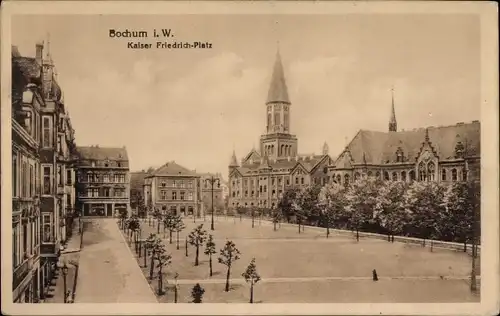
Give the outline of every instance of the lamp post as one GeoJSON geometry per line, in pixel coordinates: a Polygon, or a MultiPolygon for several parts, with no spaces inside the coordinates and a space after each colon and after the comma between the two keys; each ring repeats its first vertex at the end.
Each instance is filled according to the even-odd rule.
{"type": "Polygon", "coordinates": [[[65,261],[61,269],[63,274],[64,293],[64,303],[67,303],[67,281],[68,267],[66,263],[65,261]]]}
{"type": "Polygon", "coordinates": [[[214,208],[213,201],[214,189],[214,185],[217,184],[217,188],[220,188],[220,179],[216,177],[212,176],[209,178],[205,179],[206,183],[207,183],[210,185],[211,191],[211,229],[213,232],[214,228],[214,208]]]}

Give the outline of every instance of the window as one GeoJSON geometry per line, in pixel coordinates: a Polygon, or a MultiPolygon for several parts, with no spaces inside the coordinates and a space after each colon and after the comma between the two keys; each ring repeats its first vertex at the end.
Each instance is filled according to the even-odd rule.
{"type": "Polygon", "coordinates": [[[286,185],[289,185],[290,184],[290,180],[288,179],[286,179],[286,185]]]}
{"type": "Polygon", "coordinates": [[[360,176],[360,173],[356,172],[354,176],[354,180],[357,181],[355,180],[359,180],[360,176]]]}
{"type": "Polygon", "coordinates": [[[166,182],[164,181],[161,182],[161,187],[166,187],[166,182]]]}
{"type": "Polygon", "coordinates": [[[180,193],[180,200],[184,200],[185,198],[185,193],[186,192],[182,191],[180,193]]]}
{"type": "Polygon", "coordinates": [[[125,183],[125,175],[123,174],[121,174],[119,178],[121,183],[125,183]]]}
{"type": "Polygon", "coordinates": [[[18,231],[18,226],[16,223],[16,226],[12,228],[12,243],[13,259],[12,263],[14,268],[18,266],[19,262],[18,257],[18,234],[17,229],[18,231]]]}
{"type": "Polygon", "coordinates": [[[193,200],[193,193],[192,192],[188,192],[188,200],[193,200]]]}
{"type": "Polygon", "coordinates": [[[167,191],[165,190],[161,190],[161,199],[163,200],[167,200],[167,191]]]}
{"type": "Polygon", "coordinates": [[[401,174],[401,179],[402,181],[406,181],[407,176],[405,171],[402,171],[401,174]]]}
{"type": "Polygon", "coordinates": [[[97,174],[95,174],[94,177],[95,182],[99,182],[97,183],[101,182],[101,175],[97,174]]]}
{"type": "Polygon", "coordinates": [[[426,177],[425,168],[424,164],[421,161],[418,167],[419,177],[419,181],[426,181],[426,177]]]}
{"type": "Polygon", "coordinates": [[[367,173],[367,177],[372,177],[373,175],[372,171],[368,171],[367,173]]]}
{"type": "Polygon", "coordinates": [[[174,181],[173,179],[172,184],[173,187],[177,187],[177,183],[175,179],[174,181]]]}
{"type": "Polygon", "coordinates": [[[95,197],[99,197],[99,189],[95,188],[93,189],[92,190],[92,196],[95,197]]]}
{"type": "Polygon", "coordinates": [[[446,181],[447,179],[446,169],[442,169],[441,175],[441,179],[442,181],[446,181]]]}
{"type": "Polygon", "coordinates": [[[282,182],[282,178],[278,178],[278,183],[280,186],[282,182]]]}
{"type": "Polygon", "coordinates": [[[116,174],[114,176],[114,182],[117,183],[119,182],[119,176],[120,175],[116,174]]]}
{"type": "Polygon", "coordinates": [[[173,191],[172,194],[172,200],[177,200],[177,192],[173,191]]]}
{"type": "Polygon", "coordinates": [[[18,179],[17,160],[17,154],[13,154],[12,159],[12,191],[13,197],[17,197],[18,195],[18,179]]]}
{"type": "Polygon", "coordinates": [[[244,196],[247,197],[248,197],[248,190],[245,190],[244,196]]]}
{"type": "Polygon", "coordinates": [[[394,171],[392,174],[392,181],[397,181],[398,180],[397,175],[396,171],[395,173],[394,171]]]}
{"type": "Polygon", "coordinates": [[[61,187],[63,184],[63,175],[62,166],[60,165],[58,165],[57,168],[58,183],[61,187]]]}
{"type": "Polygon", "coordinates": [[[187,183],[187,187],[189,188],[193,188],[193,181],[191,180],[190,179],[187,183]]]}
{"type": "Polygon", "coordinates": [[[44,214],[43,217],[43,238],[42,242],[49,243],[47,242],[52,242],[53,238],[52,225],[51,214],[44,214]]]}
{"type": "Polygon", "coordinates": [[[297,177],[295,177],[295,184],[299,184],[299,178],[297,177]]]}
{"type": "Polygon", "coordinates": [[[43,169],[43,193],[44,195],[48,195],[52,194],[51,177],[51,167],[49,166],[44,166],[43,169]]]}
{"type": "Polygon", "coordinates": [[[255,193],[255,192],[253,189],[251,192],[251,197],[254,197],[255,193]]]}
{"type": "Polygon", "coordinates": [[[33,197],[35,194],[35,185],[34,176],[33,165],[30,165],[29,168],[29,197],[33,197]]]}
{"type": "Polygon", "coordinates": [[[104,183],[108,183],[109,181],[109,174],[104,174],[103,177],[103,181],[104,183]]]}
{"type": "Polygon", "coordinates": [[[42,146],[45,147],[51,147],[52,145],[52,133],[51,118],[49,117],[43,117],[43,141],[42,146]]]}
{"type": "Polygon", "coordinates": [[[301,184],[304,184],[304,177],[301,177],[301,184]]]}
{"type": "Polygon", "coordinates": [[[118,162],[117,165],[119,167],[121,167],[122,166],[120,162],[118,162]]]}
{"type": "Polygon", "coordinates": [[[428,167],[428,181],[434,181],[435,179],[435,164],[433,162],[429,162],[428,167]]]}
{"type": "Polygon", "coordinates": [[[28,243],[28,228],[26,224],[23,224],[22,227],[22,240],[23,246],[22,251],[23,249],[23,255],[25,254],[29,254],[28,243]]]}
{"type": "Polygon", "coordinates": [[[456,181],[458,180],[457,171],[454,167],[452,170],[452,181],[456,181]]]}
{"type": "Polygon", "coordinates": [[[67,170],[66,173],[66,183],[67,185],[71,185],[72,183],[72,174],[71,170],[67,170]]]}
{"type": "Polygon", "coordinates": [[[109,197],[110,195],[110,188],[103,188],[103,196],[105,197],[109,197]]]}
{"type": "Polygon", "coordinates": [[[272,192],[272,196],[275,197],[276,193],[276,192],[273,188],[272,192]]]}
{"type": "Polygon", "coordinates": [[[389,181],[390,180],[389,173],[388,172],[384,172],[384,180],[389,181]]]}
{"type": "Polygon", "coordinates": [[[347,173],[344,177],[344,184],[345,186],[349,185],[350,181],[350,177],[347,173]]]}
{"type": "Polygon", "coordinates": [[[87,189],[87,197],[91,197],[92,195],[92,189],[87,189]]]}
{"type": "Polygon", "coordinates": [[[271,184],[274,185],[275,185],[275,178],[272,178],[271,180],[271,184]]]}
{"type": "Polygon", "coordinates": [[[180,180],[180,188],[184,188],[185,186],[185,184],[183,180],[180,180]]]}

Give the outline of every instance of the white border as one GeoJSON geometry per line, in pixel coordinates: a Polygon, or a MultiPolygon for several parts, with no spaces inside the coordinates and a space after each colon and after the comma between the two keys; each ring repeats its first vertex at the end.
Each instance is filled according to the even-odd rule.
{"type": "Polygon", "coordinates": [[[64,315],[106,314],[110,313],[128,315],[194,314],[207,315],[252,314],[389,314],[412,315],[416,314],[441,315],[497,314],[499,310],[499,264],[498,149],[498,23],[496,2],[416,2],[384,1],[362,2],[297,2],[273,1],[259,2],[209,2],[202,1],[168,2],[124,1],[120,2],[38,1],[17,1],[2,3],[1,28],[1,59],[2,63],[1,82],[1,167],[2,251],[2,312],[9,314],[64,315]],[[11,76],[10,19],[15,13],[30,14],[157,14],[160,12],[171,14],[338,14],[372,14],[376,13],[393,14],[432,14],[478,14],[481,23],[481,127],[482,159],[481,163],[482,193],[482,255],[481,266],[482,276],[481,303],[437,304],[213,304],[59,304],[12,305],[12,289],[11,257],[11,253],[10,230],[11,189],[10,180],[11,168],[10,80],[11,76]]]}

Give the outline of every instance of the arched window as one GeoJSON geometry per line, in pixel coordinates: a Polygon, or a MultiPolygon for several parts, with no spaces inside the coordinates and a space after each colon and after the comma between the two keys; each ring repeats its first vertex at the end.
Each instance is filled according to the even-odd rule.
{"type": "Polygon", "coordinates": [[[356,172],[354,176],[354,180],[357,181],[355,180],[359,180],[360,176],[359,172],[356,172]]]}
{"type": "Polygon", "coordinates": [[[441,179],[442,181],[446,181],[447,179],[446,169],[442,169],[441,175],[441,179]]]}
{"type": "Polygon", "coordinates": [[[402,171],[401,174],[401,180],[403,181],[407,181],[407,176],[405,171],[402,171]]]}
{"type": "Polygon", "coordinates": [[[467,175],[468,171],[467,173],[467,170],[464,170],[463,173],[463,181],[467,181],[468,176],[467,175]]]}
{"type": "Polygon", "coordinates": [[[426,181],[426,177],[425,166],[423,162],[420,162],[420,163],[418,167],[419,177],[419,181],[426,181]]]}
{"type": "Polygon", "coordinates": [[[379,179],[381,178],[381,174],[378,170],[376,173],[376,178],[379,179]]]}
{"type": "Polygon", "coordinates": [[[339,184],[341,184],[341,176],[339,173],[336,177],[337,182],[336,180],[336,182],[339,184]]]}
{"type": "Polygon", "coordinates": [[[412,169],[409,173],[410,182],[411,181],[415,181],[416,177],[415,176],[415,171],[413,170],[412,169]]]}
{"type": "Polygon", "coordinates": [[[277,126],[281,125],[280,124],[280,117],[279,113],[274,113],[274,124],[277,126]]]}
{"type": "Polygon", "coordinates": [[[280,156],[285,154],[284,151],[284,145],[282,144],[280,148],[281,148],[280,152],[280,156]]]}
{"type": "Polygon", "coordinates": [[[285,129],[288,129],[289,125],[288,127],[289,122],[288,113],[285,113],[284,116],[284,125],[285,129]]]}
{"type": "Polygon", "coordinates": [[[433,162],[429,162],[427,167],[428,173],[428,181],[434,181],[435,179],[435,164],[433,162]]]}
{"type": "Polygon", "coordinates": [[[347,173],[344,177],[344,185],[347,185],[345,186],[349,185],[350,179],[350,177],[347,173]]]}
{"type": "Polygon", "coordinates": [[[389,181],[390,179],[389,174],[386,170],[386,172],[384,172],[384,180],[389,181]]]}
{"type": "Polygon", "coordinates": [[[398,180],[397,176],[397,172],[393,172],[392,175],[392,181],[397,181],[398,180]]]}
{"type": "Polygon", "coordinates": [[[368,171],[367,174],[368,177],[372,177],[373,175],[371,171],[368,171]]]}
{"type": "Polygon", "coordinates": [[[452,181],[457,181],[458,177],[457,176],[457,171],[454,167],[452,170],[452,181]]]}
{"type": "Polygon", "coordinates": [[[268,129],[270,129],[271,125],[271,113],[268,113],[267,122],[268,129]]]}

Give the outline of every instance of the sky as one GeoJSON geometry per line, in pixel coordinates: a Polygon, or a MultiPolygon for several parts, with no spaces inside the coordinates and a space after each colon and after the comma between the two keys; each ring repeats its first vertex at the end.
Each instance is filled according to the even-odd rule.
{"type": "MultiPolygon", "coordinates": [[[[64,93],[64,101],[75,130],[77,145],[126,146],[132,171],[156,167],[173,160],[188,168],[203,172],[220,172],[227,177],[227,167],[234,149],[239,160],[258,144],[266,125],[265,103],[275,56],[279,45],[291,102],[291,132],[298,136],[298,152],[306,154],[321,153],[323,142],[327,142],[332,156],[337,156],[359,129],[387,131],[390,113],[391,91],[393,87],[398,130],[429,126],[449,125],[480,119],[480,28],[478,16],[470,15],[345,14],[331,15],[305,15],[160,15],[156,16],[92,15],[22,15],[12,17],[12,44],[17,46],[23,56],[35,56],[35,42],[50,39],[50,51],[58,73],[57,79],[64,93]],[[172,29],[174,37],[168,41],[191,41],[212,42],[212,49],[164,49],[134,50],[126,48],[129,39],[108,37],[109,29],[147,30],[150,34],[155,29],[172,29]]],[[[141,42],[156,43],[151,37],[141,42]]]]}

